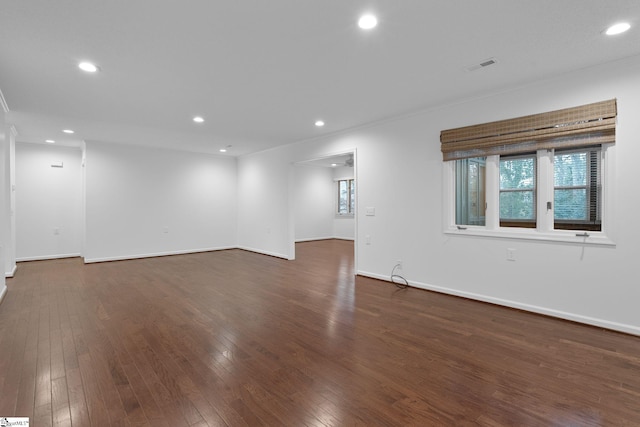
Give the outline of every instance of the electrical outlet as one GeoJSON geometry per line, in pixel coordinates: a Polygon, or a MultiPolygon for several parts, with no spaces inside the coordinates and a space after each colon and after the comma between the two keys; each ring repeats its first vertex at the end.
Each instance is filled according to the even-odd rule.
{"type": "Polygon", "coordinates": [[[507,260],[510,261],[515,261],[516,259],[516,249],[512,248],[507,248],[507,260]]]}

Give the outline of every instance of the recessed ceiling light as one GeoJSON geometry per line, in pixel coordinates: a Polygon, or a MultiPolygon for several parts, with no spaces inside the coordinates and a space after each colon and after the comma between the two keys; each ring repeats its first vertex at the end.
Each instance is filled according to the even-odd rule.
{"type": "Polygon", "coordinates": [[[223,153],[227,152],[227,149],[226,148],[222,148],[219,150],[222,154],[223,153]]]}
{"type": "Polygon", "coordinates": [[[74,131],[69,129],[64,129],[63,132],[67,134],[74,134],[74,131]]]}
{"type": "Polygon", "coordinates": [[[622,23],[618,23],[611,26],[606,29],[605,34],[608,35],[615,35],[623,33],[630,29],[630,27],[631,27],[629,23],[624,22],[622,23]]]}
{"type": "Polygon", "coordinates": [[[358,21],[358,25],[361,29],[365,29],[367,30],[376,27],[378,22],[376,17],[374,15],[368,14],[360,17],[358,21]]]}
{"type": "Polygon", "coordinates": [[[48,139],[44,141],[47,143],[48,143],[52,144],[55,143],[55,140],[48,139]]]}
{"type": "Polygon", "coordinates": [[[321,120],[317,120],[315,123],[315,126],[320,127],[324,126],[325,124],[325,122],[321,120]]]}
{"type": "Polygon", "coordinates": [[[197,116],[193,118],[193,121],[197,123],[203,123],[204,121],[203,117],[199,116],[197,116]]]}
{"type": "Polygon", "coordinates": [[[332,167],[336,167],[338,165],[336,163],[332,163],[331,165],[332,167]]]}
{"type": "Polygon", "coordinates": [[[82,62],[78,64],[78,67],[82,70],[86,72],[93,73],[97,72],[99,68],[94,64],[89,62],[82,62]]]}

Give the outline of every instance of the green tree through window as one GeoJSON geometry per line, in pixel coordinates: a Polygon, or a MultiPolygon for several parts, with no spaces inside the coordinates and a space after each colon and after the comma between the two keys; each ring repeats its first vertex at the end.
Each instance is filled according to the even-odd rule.
{"type": "Polygon", "coordinates": [[[535,154],[526,156],[510,157],[504,157],[500,159],[500,199],[499,206],[501,226],[525,226],[525,223],[535,226],[536,199],[535,195],[536,189],[536,160],[535,154]]]}

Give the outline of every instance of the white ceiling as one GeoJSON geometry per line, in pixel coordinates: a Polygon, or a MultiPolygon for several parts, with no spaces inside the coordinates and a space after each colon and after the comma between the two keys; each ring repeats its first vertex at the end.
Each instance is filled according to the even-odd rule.
{"type": "Polygon", "coordinates": [[[496,91],[581,68],[640,54],[640,0],[544,0],[528,1],[500,0],[180,0],[2,0],[0,7],[0,87],[10,111],[6,119],[17,127],[19,141],[40,142],[51,138],[64,145],[90,140],[179,148],[192,151],[217,153],[220,148],[231,145],[226,155],[235,156],[321,136],[388,118],[496,91]],[[633,29],[622,35],[607,38],[600,31],[620,20],[630,21],[633,29]],[[379,27],[366,32],[357,27],[357,18],[364,12],[374,12],[379,18],[379,27]],[[96,61],[102,71],[91,76],[77,69],[78,60],[96,61]],[[498,64],[469,73],[465,68],[493,57],[498,64]],[[206,122],[197,126],[191,120],[194,115],[202,115],[206,122]],[[71,127],[77,132],[69,137],[60,130],[71,127]],[[321,117],[327,124],[317,129],[313,123],[321,117]]]}

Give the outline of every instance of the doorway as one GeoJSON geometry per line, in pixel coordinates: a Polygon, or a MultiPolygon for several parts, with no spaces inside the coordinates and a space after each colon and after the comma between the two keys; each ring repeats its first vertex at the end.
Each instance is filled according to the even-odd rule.
{"type": "Polygon", "coordinates": [[[292,210],[291,250],[293,255],[291,259],[295,259],[295,244],[303,242],[332,239],[354,241],[354,268],[357,261],[357,171],[356,150],[350,150],[343,152],[297,162],[293,164],[291,192],[292,210]]]}

